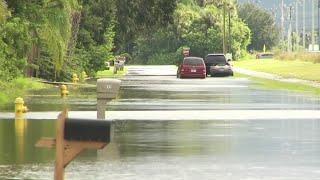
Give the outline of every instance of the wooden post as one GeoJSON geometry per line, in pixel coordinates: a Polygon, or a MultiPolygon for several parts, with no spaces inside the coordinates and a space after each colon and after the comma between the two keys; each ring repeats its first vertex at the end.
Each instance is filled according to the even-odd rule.
{"type": "Polygon", "coordinates": [[[56,131],[56,157],[55,168],[54,179],[57,180],[63,180],[64,178],[64,147],[65,149],[64,142],[64,130],[65,120],[67,115],[67,111],[65,109],[58,117],[58,119],[56,131]]]}
{"type": "MultiPolygon", "coordinates": [[[[74,159],[85,149],[101,149],[105,147],[110,141],[110,128],[109,123],[106,127],[99,132],[106,132],[106,138],[101,139],[97,138],[92,140],[86,139],[86,141],[81,140],[71,140],[65,139],[68,132],[65,135],[65,130],[66,126],[66,122],[70,122],[67,119],[67,110],[64,110],[60,115],[59,113],[56,129],[56,138],[42,138],[36,143],[36,147],[52,148],[56,148],[56,158],[55,165],[54,180],[64,180],[64,170],[70,162],[74,159]]],[[[95,136],[90,134],[89,132],[89,137],[95,136]]],[[[93,121],[92,123],[98,123],[93,121]]],[[[99,123],[99,128],[101,125],[99,123]]],[[[109,122],[103,121],[107,123],[109,122]]]]}

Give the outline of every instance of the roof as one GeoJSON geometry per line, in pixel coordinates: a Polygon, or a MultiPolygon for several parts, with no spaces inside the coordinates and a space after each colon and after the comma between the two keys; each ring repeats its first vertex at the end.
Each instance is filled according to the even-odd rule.
{"type": "Polygon", "coordinates": [[[225,55],[221,53],[220,54],[216,53],[218,54],[209,54],[206,56],[225,56],[225,55]]]}
{"type": "Polygon", "coordinates": [[[199,57],[186,57],[183,59],[199,59],[203,60],[203,58],[199,57]]]}

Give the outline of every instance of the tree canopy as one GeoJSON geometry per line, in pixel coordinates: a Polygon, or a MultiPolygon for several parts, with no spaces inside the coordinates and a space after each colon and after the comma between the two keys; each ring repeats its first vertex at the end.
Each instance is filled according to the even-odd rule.
{"type": "Polygon", "coordinates": [[[277,27],[276,26],[275,21],[272,14],[267,11],[264,9],[252,3],[245,3],[245,4],[239,6],[239,16],[248,26],[251,30],[252,34],[252,40],[248,47],[250,48],[248,49],[259,50],[263,50],[264,44],[269,50],[273,47],[278,44],[279,38],[279,31],[277,27]]]}
{"type": "MultiPolygon", "coordinates": [[[[93,76],[99,70],[104,69],[105,61],[113,60],[115,55],[126,54],[131,57],[130,63],[143,64],[174,64],[181,59],[181,51],[183,47],[190,47],[192,55],[202,57],[209,53],[216,52],[220,54],[223,50],[223,37],[228,38],[224,41],[228,46],[229,52],[239,55],[241,51],[245,51],[247,46],[250,42],[251,32],[256,33],[256,29],[250,30],[250,22],[242,20],[238,13],[237,6],[234,1],[192,0],[100,0],[93,1],[87,0],[34,0],[30,1],[20,0],[0,0],[0,81],[9,81],[19,76],[34,76],[50,80],[67,80],[71,78],[71,74],[85,71],[93,76]]],[[[257,42],[253,38],[252,45],[257,42]]]]}

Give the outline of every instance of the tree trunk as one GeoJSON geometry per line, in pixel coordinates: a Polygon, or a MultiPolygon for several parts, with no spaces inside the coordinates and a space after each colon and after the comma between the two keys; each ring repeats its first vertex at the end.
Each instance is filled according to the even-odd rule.
{"type": "Polygon", "coordinates": [[[68,43],[67,51],[66,56],[66,61],[67,63],[71,63],[72,66],[74,66],[73,62],[72,64],[72,60],[74,53],[74,51],[76,46],[78,33],[81,20],[81,11],[74,11],[71,16],[71,37],[68,43]]]}

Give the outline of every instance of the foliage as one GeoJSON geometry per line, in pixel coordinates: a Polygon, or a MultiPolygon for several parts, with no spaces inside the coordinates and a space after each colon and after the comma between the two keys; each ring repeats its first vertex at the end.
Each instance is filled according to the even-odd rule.
{"type": "Polygon", "coordinates": [[[104,0],[92,1],[82,0],[82,18],[78,38],[76,55],[75,56],[75,60],[82,63],[82,68],[90,75],[94,75],[98,70],[103,70],[105,65],[105,61],[110,60],[114,58],[113,54],[115,30],[114,31],[116,7],[115,6],[115,1],[111,0],[104,0]]]}
{"type": "Polygon", "coordinates": [[[117,71],[117,74],[114,74],[113,71],[113,67],[110,67],[109,70],[98,71],[97,73],[97,77],[100,78],[117,78],[122,77],[127,74],[128,68],[126,67],[124,67],[123,71],[117,71]]]}
{"type": "Polygon", "coordinates": [[[307,52],[303,51],[291,52],[286,52],[279,50],[277,50],[275,54],[276,58],[276,59],[283,60],[287,60],[292,61],[297,60],[310,62],[315,63],[320,63],[320,55],[317,53],[307,52]]]}
{"type": "MultiPolygon", "coordinates": [[[[135,47],[133,53],[134,62],[141,64],[141,63],[148,64],[165,64],[163,63],[175,64],[181,57],[181,51],[177,54],[177,50],[184,45],[190,47],[192,56],[198,56],[202,57],[209,53],[222,53],[223,49],[223,11],[221,8],[221,4],[214,2],[203,4],[199,7],[198,2],[191,0],[185,0],[178,3],[177,7],[173,14],[173,22],[165,27],[159,28],[150,35],[146,35],[146,34],[139,36],[135,42],[135,47]]],[[[231,37],[232,45],[230,51],[234,54],[239,51],[237,59],[240,55],[241,50],[245,50],[250,41],[250,29],[237,17],[237,13],[235,9],[234,4],[230,4],[231,15],[231,37]]]]}
{"type": "Polygon", "coordinates": [[[4,0],[0,0],[0,24],[4,23],[6,20],[9,14],[9,11],[8,11],[6,2],[4,0]]]}
{"type": "Polygon", "coordinates": [[[210,52],[222,52],[223,24],[223,2],[231,11],[231,37],[232,43],[231,52],[243,51],[250,41],[250,29],[238,18],[235,4],[231,1],[195,0],[98,0],[94,1],[86,0],[34,0],[30,1],[14,0],[0,0],[0,80],[9,81],[23,75],[34,76],[50,80],[68,81],[73,73],[78,73],[85,71],[91,76],[95,75],[97,71],[104,69],[105,61],[113,60],[115,55],[124,54],[130,58],[130,63],[151,64],[174,64],[180,60],[182,47],[186,46],[191,48],[191,55],[202,56],[210,52]]]}
{"type": "Polygon", "coordinates": [[[28,26],[29,26],[27,22],[17,17],[9,19],[6,23],[5,21],[0,28],[0,65],[1,63],[0,70],[0,80],[4,81],[8,81],[13,79],[21,75],[26,64],[26,57],[27,51],[30,46],[31,40],[28,33],[28,26]]]}
{"type": "Polygon", "coordinates": [[[251,30],[252,34],[252,41],[250,45],[249,44],[249,49],[258,50],[263,50],[264,43],[266,45],[267,49],[271,49],[276,45],[278,44],[279,36],[279,31],[277,27],[276,26],[275,21],[272,14],[271,14],[266,10],[258,6],[253,3],[246,3],[244,4],[239,6],[239,17],[242,18],[251,30]]]}
{"type": "Polygon", "coordinates": [[[152,33],[160,28],[165,27],[173,21],[172,14],[176,8],[177,0],[117,0],[116,3],[117,12],[116,17],[117,21],[116,28],[116,39],[115,37],[116,52],[119,54],[126,52],[133,54],[134,47],[137,39],[142,36],[149,37],[152,33]]]}
{"type": "MultiPolygon", "coordinates": [[[[31,40],[29,44],[28,48],[19,49],[17,46],[16,51],[26,51],[23,58],[29,63],[28,67],[39,67],[41,77],[48,79],[56,79],[63,67],[68,43],[70,39],[71,29],[70,19],[72,11],[79,8],[76,0],[54,0],[50,1],[46,0],[27,1],[11,0],[7,1],[8,7],[11,11],[13,18],[19,18],[28,24],[28,26],[26,30],[31,40]],[[49,66],[54,66],[51,68],[46,68],[49,66]]],[[[20,68],[23,70],[26,68],[20,68]]]]}
{"type": "Polygon", "coordinates": [[[0,107],[4,105],[9,103],[13,103],[13,102],[15,98],[20,96],[23,97],[26,93],[28,91],[31,89],[33,90],[42,89],[46,87],[44,84],[31,79],[25,78],[17,78],[9,82],[6,82],[0,81],[0,107]]]}

